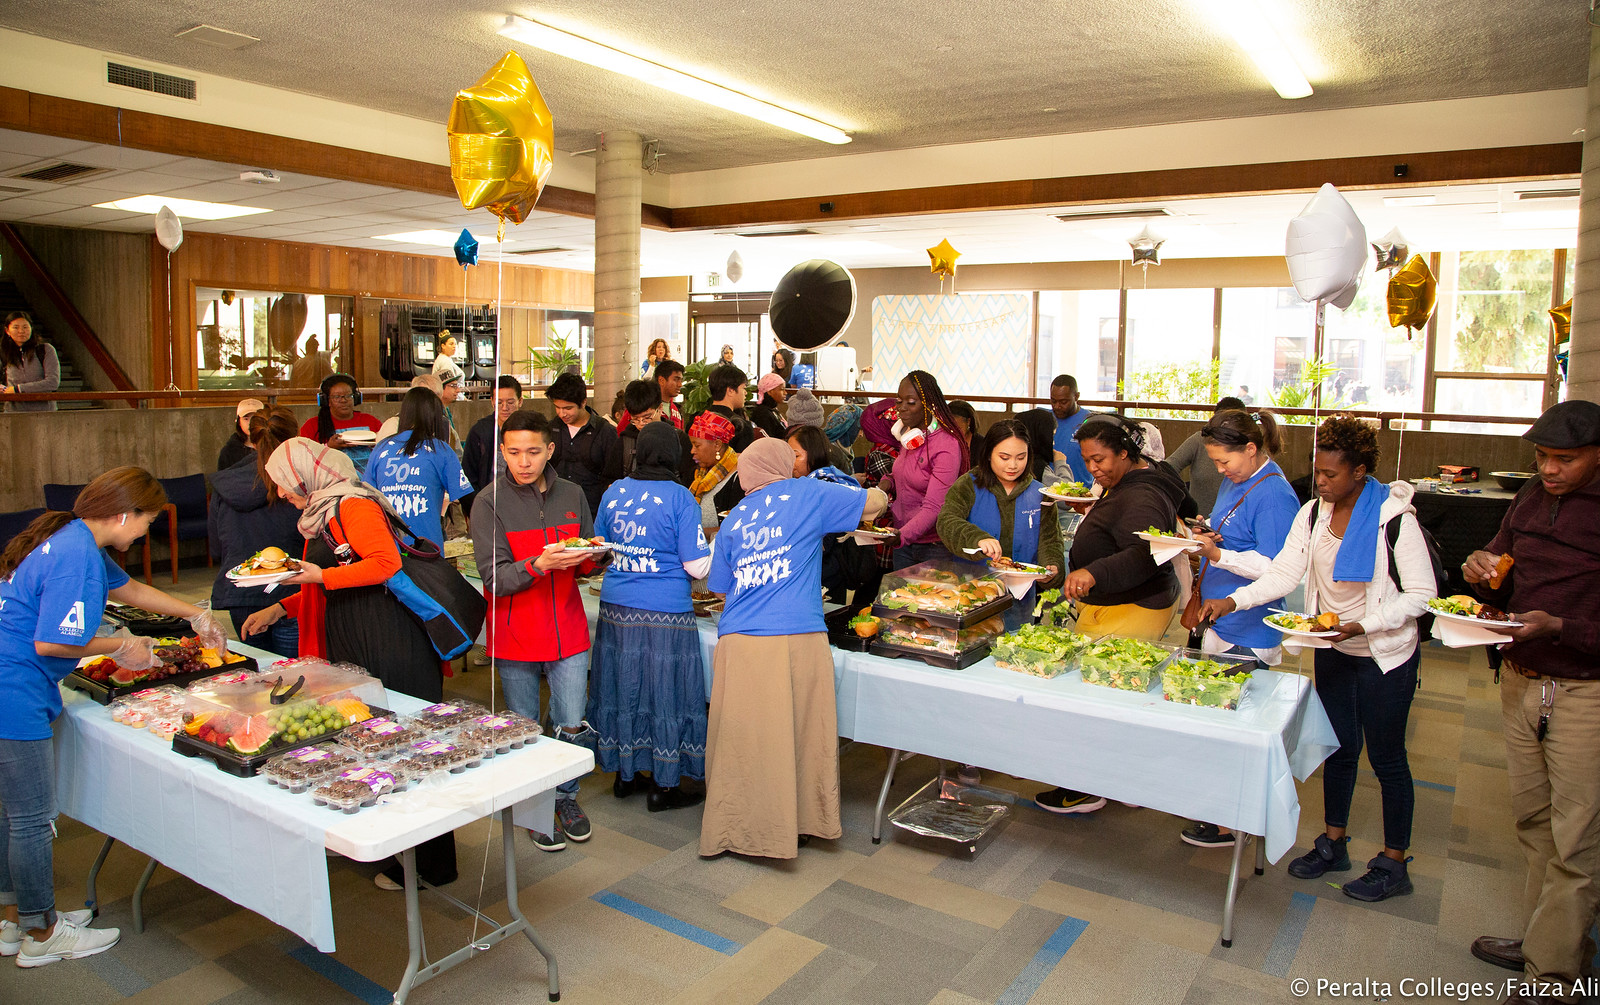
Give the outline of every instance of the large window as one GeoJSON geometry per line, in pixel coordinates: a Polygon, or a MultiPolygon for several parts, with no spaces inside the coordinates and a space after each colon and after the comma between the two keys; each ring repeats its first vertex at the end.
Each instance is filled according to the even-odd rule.
{"type": "Polygon", "coordinates": [[[1122,397],[1131,400],[1154,400],[1183,402],[1215,400],[1216,394],[1216,368],[1213,364],[1216,292],[1210,289],[1137,290],[1127,292],[1126,331],[1122,397]]]}

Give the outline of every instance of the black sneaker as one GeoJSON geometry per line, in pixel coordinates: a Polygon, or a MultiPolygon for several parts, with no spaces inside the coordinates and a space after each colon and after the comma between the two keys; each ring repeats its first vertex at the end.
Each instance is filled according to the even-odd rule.
{"type": "Polygon", "coordinates": [[[1368,862],[1368,871],[1362,876],[1343,885],[1342,890],[1348,896],[1364,902],[1377,902],[1393,896],[1410,894],[1414,891],[1405,865],[1411,858],[1399,862],[1386,856],[1379,855],[1368,862]]]}
{"type": "Polygon", "coordinates": [[[1217,825],[1203,822],[1196,822],[1181,832],[1179,837],[1183,842],[1199,848],[1230,848],[1236,845],[1236,837],[1232,832],[1222,833],[1217,825]]]}
{"type": "Polygon", "coordinates": [[[558,795],[555,811],[558,829],[564,833],[566,838],[581,843],[588,840],[592,834],[592,828],[589,820],[573,797],[558,795]]]}
{"type": "Polygon", "coordinates": [[[1287,870],[1292,877],[1303,879],[1315,879],[1328,872],[1348,872],[1352,867],[1347,851],[1348,835],[1335,843],[1324,834],[1315,839],[1312,850],[1289,863],[1287,870]]]}
{"type": "Polygon", "coordinates": [[[1033,800],[1037,807],[1048,812],[1059,814],[1088,814],[1103,808],[1106,804],[1105,798],[1065,788],[1057,788],[1038,794],[1033,800]]]}
{"type": "Polygon", "coordinates": [[[528,833],[533,842],[540,850],[548,852],[558,852],[566,848],[566,842],[558,820],[554,829],[554,834],[546,834],[529,829],[528,833]]]}

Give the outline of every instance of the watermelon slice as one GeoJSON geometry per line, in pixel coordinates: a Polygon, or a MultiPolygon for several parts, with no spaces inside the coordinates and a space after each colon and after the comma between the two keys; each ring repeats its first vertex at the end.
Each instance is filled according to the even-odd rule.
{"type": "Polygon", "coordinates": [[[148,672],[137,671],[125,668],[119,667],[109,675],[109,681],[116,686],[127,686],[137,683],[148,676],[148,672]]]}
{"type": "Polygon", "coordinates": [[[243,755],[248,756],[258,753],[273,740],[277,732],[263,718],[253,718],[228,739],[228,747],[243,755]]]}

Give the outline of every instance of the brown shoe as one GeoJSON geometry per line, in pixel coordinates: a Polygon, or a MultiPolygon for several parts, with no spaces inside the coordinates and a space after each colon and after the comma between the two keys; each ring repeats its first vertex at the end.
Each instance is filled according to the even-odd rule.
{"type": "Polygon", "coordinates": [[[1484,936],[1474,940],[1471,947],[1472,955],[1485,962],[1520,973],[1524,972],[1525,964],[1521,939],[1507,939],[1484,936]]]}

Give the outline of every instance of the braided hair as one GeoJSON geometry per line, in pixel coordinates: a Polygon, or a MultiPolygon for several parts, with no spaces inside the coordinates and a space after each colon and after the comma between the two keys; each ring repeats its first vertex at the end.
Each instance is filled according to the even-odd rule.
{"type": "Polygon", "coordinates": [[[958,433],[959,428],[935,377],[924,370],[912,370],[905,379],[912,381],[925,410],[956,440],[960,451],[961,472],[967,471],[971,466],[971,455],[967,444],[958,433]]]}

